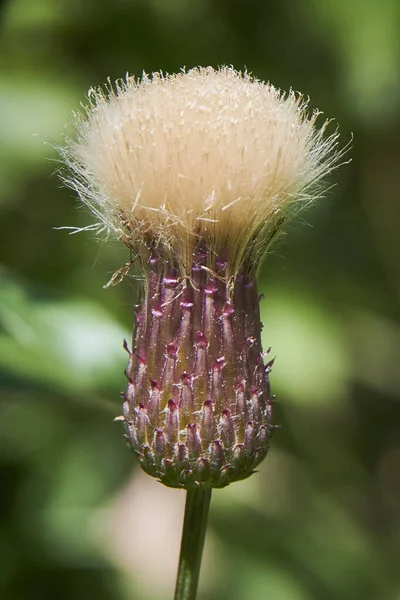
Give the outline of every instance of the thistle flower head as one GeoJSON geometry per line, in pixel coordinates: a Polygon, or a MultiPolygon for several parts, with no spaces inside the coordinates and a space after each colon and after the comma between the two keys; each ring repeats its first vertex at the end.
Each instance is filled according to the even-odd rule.
{"type": "Polygon", "coordinates": [[[67,179],[102,222],[146,262],[149,247],[157,247],[162,254],[179,266],[182,276],[190,275],[193,255],[201,238],[213,256],[225,252],[230,256],[228,274],[235,275],[242,264],[254,268],[287,217],[320,191],[319,182],[337,163],[337,132],[325,138],[326,121],[321,128],[316,128],[318,111],[308,116],[306,99],[292,91],[287,94],[231,68],[215,69],[208,67],[165,76],[157,72],[138,81],[131,77],[116,83],[116,89],[90,89],[87,115],[77,117],[77,140],[69,143],[64,153],[73,175],[67,179]]]}
{"type": "Polygon", "coordinates": [[[317,129],[318,111],[308,116],[306,99],[292,91],[287,94],[231,68],[199,68],[173,75],[154,74],[137,81],[130,77],[106,91],[90,90],[86,116],[77,117],[77,141],[69,141],[62,153],[73,174],[67,180],[108,229],[114,232],[131,250],[143,267],[146,281],[143,300],[136,308],[136,325],[126,373],[128,382],[122,411],[128,438],[144,470],[169,486],[189,488],[201,485],[221,487],[250,475],[268,451],[273,426],[269,374],[272,364],[262,352],[259,304],[255,275],[257,265],[288,215],[320,193],[320,180],[338,164],[337,133],[325,137],[326,122],[317,129]]]}

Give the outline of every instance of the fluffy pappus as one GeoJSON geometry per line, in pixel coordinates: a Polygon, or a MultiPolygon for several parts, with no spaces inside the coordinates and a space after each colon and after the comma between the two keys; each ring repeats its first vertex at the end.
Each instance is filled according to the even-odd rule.
{"type": "Polygon", "coordinates": [[[178,268],[182,277],[189,277],[194,257],[200,246],[205,246],[209,256],[229,255],[228,277],[235,277],[240,268],[254,270],[286,220],[324,191],[321,180],[338,165],[344,151],[338,151],[338,131],[326,136],[327,120],[318,128],[319,110],[309,114],[308,101],[300,94],[291,91],[285,93],[231,67],[215,68],[197,68],[171,75],[157,73],[137,79],[129,76],[104,89],[90,89],[85,112],[75,116],[76,137],[68,140],[61,153],[70,170],[64,179],[79,195],[109,231],[114,232],[145,265],[153,248],[178,268]]]}

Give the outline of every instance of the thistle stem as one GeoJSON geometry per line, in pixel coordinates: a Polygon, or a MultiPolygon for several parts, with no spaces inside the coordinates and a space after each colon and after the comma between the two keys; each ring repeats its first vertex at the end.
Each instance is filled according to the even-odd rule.
{"type": "Polygon", "coordinates": [[[206,530],[207,526],[209,509],[211,500],[212,488],[205,487],[200,487],[187,491],[179,563],[174,600],[195,600],[196,597],[206,530]]]}

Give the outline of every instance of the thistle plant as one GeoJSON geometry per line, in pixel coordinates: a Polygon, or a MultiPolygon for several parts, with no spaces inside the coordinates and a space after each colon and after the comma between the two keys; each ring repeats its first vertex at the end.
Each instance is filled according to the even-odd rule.
{"type": "Polygon", "coordinates": [[[188,491],[175,599],[194,599],[196,592],[212,488],[221,488],[250,476],[268,452],[274,425],[269,376],[273,361],[263,352],[256,275],[260,262],[288,219],[323,193],[321,179],[339,164],[338,132],[326,136],[327,121],[317,128],[318,111],[309,113],[307,100],[292,91],[286,94],[232,68],[197,68],[174,75],[145,75],[139,80],[129,77],[103,89],[90,89],[85,113],[76,116],[76,137],[68,140],[62,154],[70,170],[65,179],[99,220],[100,226],[113,234],[126,245],[132,255],[125,270],[134,262],[142,275],[143,285],[142,299],[135,309],[135,329],[126,372],[127,387],[123,397],[123,417],[127,438],[143,470],[168,486],[188,491]]]}

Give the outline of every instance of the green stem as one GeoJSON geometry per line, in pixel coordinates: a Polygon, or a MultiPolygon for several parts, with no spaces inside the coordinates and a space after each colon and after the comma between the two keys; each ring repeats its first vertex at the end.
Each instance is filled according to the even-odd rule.
{"type": "Polygon", "coordinates": [[[187,491],[184,520],[182,535],[179,563],[174,600],[195,600],[196,597],[206,530],[211,499],[212,488],[207,488],[199,487],[195,489],[187,491]]]}

